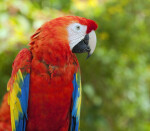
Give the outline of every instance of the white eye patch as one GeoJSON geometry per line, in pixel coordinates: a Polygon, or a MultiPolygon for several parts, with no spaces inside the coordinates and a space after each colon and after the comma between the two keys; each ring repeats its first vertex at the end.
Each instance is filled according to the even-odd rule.
{"type": "Polygon", "coordinates": [[[68,37],[70,48],[72,50],[74,46],[80,42],[85,36],[86,34],[87,26],[79,24],[80,23],[72,23],[74,24],[70,24],[67,29],[68,31],[68,35],[69,39],[68,37]]]}

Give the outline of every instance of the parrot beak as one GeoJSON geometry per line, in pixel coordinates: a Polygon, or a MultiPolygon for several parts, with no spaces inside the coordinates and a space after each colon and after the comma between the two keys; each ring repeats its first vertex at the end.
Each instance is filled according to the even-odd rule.
{"type": "Polygon", "coordinates": [[[91,56],[95,49],[96,45],[96,35],[94,31],[89,32],[91,33],[85,35],[84,39],[83,39],[77,44],[73,47],[72,52],[75,53],[82,53],[87,52],[88,54],[87,58],[89,58],[91,56]]]}

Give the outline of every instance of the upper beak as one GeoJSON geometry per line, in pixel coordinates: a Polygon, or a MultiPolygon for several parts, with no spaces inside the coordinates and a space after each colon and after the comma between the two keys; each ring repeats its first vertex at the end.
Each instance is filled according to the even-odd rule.
{"type": "Polygon", "coordinates": [[[89,35],[87,35],[89,34],[85,35],[84,39],[83,39],[77,44],[73,47],[72,52],[75,53],[79,53],[90,52],[91,49],[90,48],[88,45],[89,41],[89,35]]]}
{"type": "Polygon", "coordinates": [[[73,47],[72,52],[75,53],[82,53],[87,52],[88,54],[87,58],[89,58],[94,51],[96,44],[96,35],[94,31],[92,31],[88,34],[86,34],[84,38],[77,44],[73,47]]]}

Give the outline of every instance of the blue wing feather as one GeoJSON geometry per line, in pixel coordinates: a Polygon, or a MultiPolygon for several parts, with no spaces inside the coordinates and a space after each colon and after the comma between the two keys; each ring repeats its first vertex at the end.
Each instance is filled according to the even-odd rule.
{"type": "Polygon", "coordinates": [[[80,114],[81,102],[81,79],[79,71],[78,73],[75,73],[73,77],[74,78],[72,82],[73,82],[73,86],[74,88],[72,96],[73,102],[72,112],[71,116],[72,114],[71,125],[71,131],[78,131],[79,125],[80,114]]]}
{"type": "Polygon", "coordinates": [[[28,102],[29,90],[29,86],[30,74],[27,74],[24,79],[21,87],[21,94],[19,98],[20,104],[21,104],[22,112],[20,115],[20,117],[18,123],[19,123],[17,127],[16,126],[16,131],[25,131],[26,123],[26,119],[28,119],[27,114],[28,102]]]}
{"type": "Polygon", "coordinates": [[[26,117],[27,120],[27,112],[28,102],[29,90],[29,86],[30,74],[27,74],[24,79],[24,81],[21,88],[21,94],[19,98],[23,112],[23,113],[26,117]]]}

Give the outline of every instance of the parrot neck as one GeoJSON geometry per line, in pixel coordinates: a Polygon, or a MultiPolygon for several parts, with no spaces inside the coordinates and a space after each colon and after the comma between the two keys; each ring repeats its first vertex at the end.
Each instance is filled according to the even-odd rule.
{"type": "Polygon", "coordinates": [[[64,30],[64,28],[59,29],[59,30],[54,28],[55,27],[51,28],[49,26],[45,25],[44,25],[36,31],[34,35],[31,36],[31,42],[29,43],[31,52],[32,52],[34,58],[38,59],[39,61],[43,61],[43,59],[46,63],[47,64],[55,65],[59,66],[63,66],[70,63],[71,62],[75,62],[79,67],[78,61],[76,57],[72,52],[70,49],[66,30],[64,30]],[[60,33],[60,30],[63,32],[63,33],[60,33]],[[51,30],[51,32],[48,31],[51,30]],[[59,35],[56,35],[57,34],[59,35]]]}
{"type": "Polygon", "coordinates": [[[52,46],[48,45],[46,46],[42,46],[42,47],[38,49],[39,48],[35,48],[31,49],[32,55],[33,53],[33,58],[34,58],[40,61],[45,61],[46,63],[46,64],[50,65],[63,66],[67,64],[77,63],[76,64],[78,67],[79,65],[76,55],[70,51],[70,48],[64,47],[66,48],[60,47],[62,48],[59,48],[55,46],[52,46]]]}

